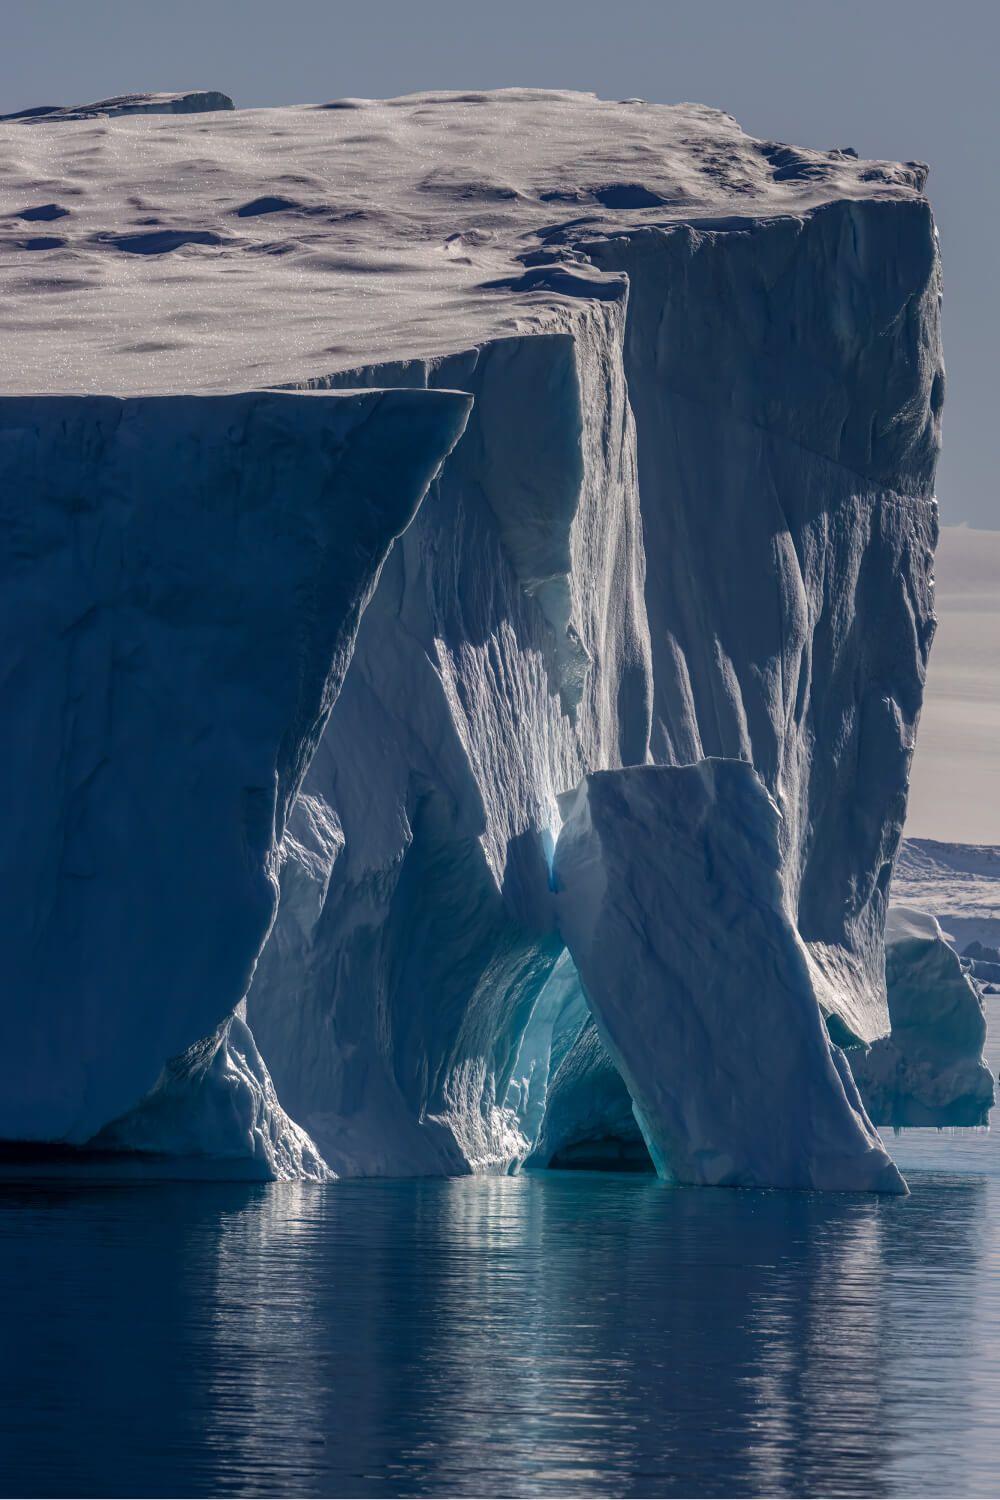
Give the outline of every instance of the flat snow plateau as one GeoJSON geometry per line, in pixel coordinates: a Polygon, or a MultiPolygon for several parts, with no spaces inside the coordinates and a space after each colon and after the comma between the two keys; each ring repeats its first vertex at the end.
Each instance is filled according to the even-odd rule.
{"type": "MultiPolygon", "coordinates": [[[[558,293],[531,290],[545,270],[525,271],[524,255],[558,244],[568,226],[575,241],[622,232],[623,227],[800,213],[832,200],[913,197],[924,181],[923,167],[866,162],[842,151],[808,151],[753,139],[728,114],[699,105],[658,106],[639,101],[610,102],[571,92],[509,90],[486,94],[424,93],[386,102],[355,100],[290,108],[15,121],[0,126],[0,297],[3,306],[0,387],[4,391],[120,394],[239,390],[298,381],[389,359],[435,356],[496,336],[549,328],[558,293]],[[520,289],[489,286],[523,277],[520,289]]],[[[618,278],[581,266],[579,275],[614,285],[618,278]]]]}

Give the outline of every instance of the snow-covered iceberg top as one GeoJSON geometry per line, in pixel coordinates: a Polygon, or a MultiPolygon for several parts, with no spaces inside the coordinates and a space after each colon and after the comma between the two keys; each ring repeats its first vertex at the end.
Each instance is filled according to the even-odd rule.
{"type": "Polygon", "coordinates": [[[176,390],[231,390],[290,382],[386,360],[452,352],[496,335],[529,332],[558,320],[560,264],[569,289],[581,275],[600,285],[604,272],[575,266],[579,244],[653,225],[725,226],[726,221],[797,215],[834,200],[915,199],[924,182],[924,167],[861,161],[849,150],[812,151],[752,138],[728,114],[696,104],[663,106],[570,92],[514,89],[487,93],[427,93],[384,102],[348,98],[324,106],[231,110],[224,94],[132,96],[0,125],[0,297],[5,337],[0,344],[0,390],[155,394],[176,390]],[[176,110],[212,109],[177,120],[176,110]]]}

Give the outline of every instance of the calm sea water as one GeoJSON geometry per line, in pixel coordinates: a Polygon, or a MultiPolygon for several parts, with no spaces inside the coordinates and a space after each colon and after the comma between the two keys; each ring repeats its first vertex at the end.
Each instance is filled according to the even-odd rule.
{"type": "Polygon", "coordinates": [[[0,1291],[4,1306],[0,1363],[0,1491],[5,1495],[644,1495],[995,1495],[1000,1493],[1000,1136],[910,1131],[892,1144],[913,1188],[910,1198],[676,1189],[650,1178],[566,1173],[506,1179],[292,1185],[18,1183],[0,1187],[0,1291]]]}

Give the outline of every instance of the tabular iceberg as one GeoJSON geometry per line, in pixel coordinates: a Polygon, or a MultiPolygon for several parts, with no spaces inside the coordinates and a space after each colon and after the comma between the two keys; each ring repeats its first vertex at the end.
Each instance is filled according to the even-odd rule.
{"type": "MultiPolygon", "coordinates": [[[[74,962],[81,1008],[35,945],[14,974],[9,1046],[50,1082],[8,1093],[0,1134],[252,1158],[265,1174],[501,1172],[575,1144],[563,1126],[587,1108],[597,1132],[632,1113],[587,1008],[604,1030],[614,975],[580,976],[582,907],[556,889],[572,834],[560,832],[575,789],[606,772],[620,785],[691,787],[710,775],[732,790],[713,837],[724,844],[728,815],[768,829],[723,898],[748,963],[766,913],[788,1003],[771,1011],[759,983],[760,1036],[777,1057],[796,1057],[774,1119],[796,1140],[796,1160],[761,1153],[714,1093],[707,1055],[698,1107],[716,1114],[715,1159],[744,1164],[689,1177],[899,1188],[835,1045],[862,1045],[888,1032],[882,934],[932,627],[933,498],[943,388],[937,244],[920,168],[798,150],[746,137],[730,116],[545,91],[415,97],[262,112],[69,117],[5,125],[8,337],[0,352],[9,391],[116,392],[141,435],[109,488],[93,402],[70,444],[54,419],[29,451],[15,443],[2,484],[31,507],[59,475],[61,518],[53,536],[35,535],[7,564],[27,598],[43,601],[64,577],[87,621],[93,549],[117,539],[135,495],[149,530],[140,555],[154,612],[161,582],[181,642],[165,654],[133,649],[131,640],[101,668],[87,655],[15,732],[12,874],[28,907],[27,931],[45,927],[54,892],[81,932],[74,962]],[[317,496],[344,480],[338,534],[350,580],[327,581],[333,527],[317,496]],[[120,725],[140,772],[104,771],[107,724],[120,725]],[[84,726],[92,753],[48,801],[53,773],[84,726]],[[125,905],[65,852],[115,835],[98,868],[125,905]],[[115,780],[113,815],[93,799],[102,777],[115,780]],[[32,215],[52,218],[51,234],[25,228],[32,215]],[[221,506],[230,530],[203,532],[221,506]]],[[[701,918],[693,900],[656,927],[650,952],[688,943],[701,918]]],[[[668,1152],[628,1065],[644,1130],[664,1170],[668,1152]]],[[[10,395],[4,421],[24,425],[28,396],[10,395]]],[[[684,826],[683,806],[659,809],[671,837],[684,826]]],[[[11,713],[34,692],[22,676],[11,713]]]]}

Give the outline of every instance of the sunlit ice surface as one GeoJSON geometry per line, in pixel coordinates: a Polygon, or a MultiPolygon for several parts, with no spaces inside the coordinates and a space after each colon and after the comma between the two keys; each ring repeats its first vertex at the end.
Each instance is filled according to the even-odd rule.
{"type": "MultiPolygon", "coordinates": [[[[675,1188],[649,1177],[569,1172],[475,1179],[285,1184],[18,1182],[0,1188],[0,1274],[5,1293],[5,1356],[0,1365],[0,1485],[4,1494],[581,1495],[995,1495],[1000,1390],[1000,1138],[988,1132],[909,1131],[885,1138],[911,1184],[910,1198],[675,1188]]],[[[993,1052],[1000,1016],[993,1000],[993,1052]]]]}

